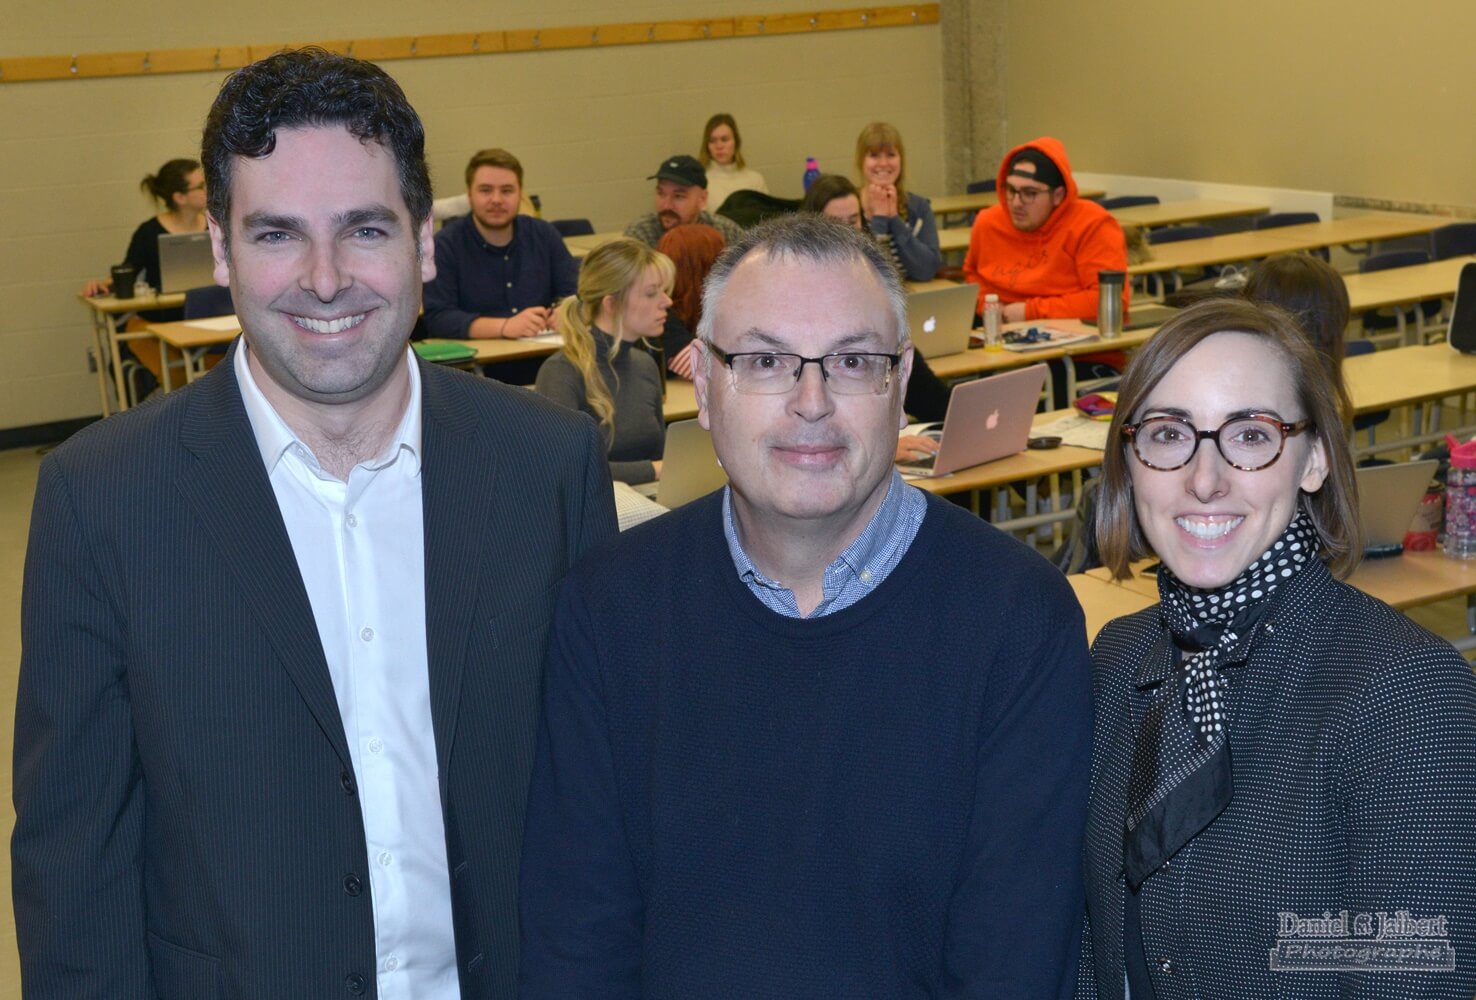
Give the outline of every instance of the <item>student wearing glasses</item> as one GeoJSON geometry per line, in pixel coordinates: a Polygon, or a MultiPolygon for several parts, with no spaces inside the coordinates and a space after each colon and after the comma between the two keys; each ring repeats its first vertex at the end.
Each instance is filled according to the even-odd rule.
{"type": "Polygon", "coordinates": [[[903,482],[891,462],[911,360],[901,281],[875,240],[807,212],[768,221],[748,231],[720,257],[706,283],[695,384],[701,420],[730,479],[730,486],[634,529],[576,572],[560,596],[545,673],[545,708],[530,791],[521,882],[521,998],[980,996],[1062,998],[1072,995],[1081,926],[1081,838],[1087,795],[1090,713],[1083,618],[1063,577],[1036,555],[969,513],[903,482]]]}
{"type": "MultiPolygon", "coordinates": [[[[1127,269],[1126,239],[1118,222],[1097,203],[1081,199],[1062,143],[1044,136],[1011,150],[1002,161],[996,181],[1000,202],[976,215],[964,264],[965,280],[978,286],[981,311],[986,293],[998,293],[1006,322],[1058,318],[1096,319],[1098,305],[1098,271],[1127,269]]],[[[1124,309],[1128,302],[1128,289],[1124,288],[1124,309]]]]}
{"type": "Polygon", "coordinates": [[[1097,537],[1106,566],[1123,578],[1132,559],[1157,556],[1159,605],[1107,624],[1093,644],[1096,725],[1086,857],[1088,936],[1078,996],[1136,1000],[1177,997],[1470,999],[1476,984],[1476,681],[1467,662],[1445,641],[1342,581],[1361,553],[1355,482],[1340,397],[1327,366],[1284,311],[1236,299],[1214,299],[1170,320],[1135,356],[1121,384],[1097,505],[1097,537]]]}

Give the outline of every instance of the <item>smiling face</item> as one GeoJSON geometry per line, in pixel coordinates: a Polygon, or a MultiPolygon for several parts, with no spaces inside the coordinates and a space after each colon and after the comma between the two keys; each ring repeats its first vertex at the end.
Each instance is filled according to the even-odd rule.
{"type": "Polygon", "coordinates": [[[732,129],[726,124],[719,124],[713,128],[708,137],[707,146],[708,154],[712,161],[723,166],[727,166],[733,162],[736,152],[736,141],[732,129]]]}
{"type": "MultiPolygon", "coordinates": [[[[1274,542],[1295,515],[1300,491],[1317,492],[1327,475],[1327,461],[1322,444],[1311,430],[1287,439],[1279,460],[1265,469],[1245,471],[1229,466],[1211,441],[1202,441],[1188,466],[1168,472],[1145,467],[1130,448],[1127,454],[1137,520],[1153,551],[1186,586],[1209,590],[1230,583],[1274,542]]],[[[1227,331],[1209,336],[1180,359],[1146,398],[1134,421],[1157,415],[1181,416],[1200,430],[1213,430],[1234,416],[1265,413],[1289,424],[1307,417],[1297,399],[1288,358],[1266,338],[1227,331]]]]}
{"type": "MultiPolygon", "coordinates": [[[[627,291],[618,326],[620,338],[629,342],[642,338],[656,338],[662,336],[667,315],[672,300],[666,289],[663,276],[655,267],[648,267],[627,291]]],[[[614,307],[613,297],[607,297],[605,309],[614,307]]]]}
{"type": "Polygon", "coordinates": [[[468,188],[468,193],[473,219],[482,232],[504,232],[512,226],[520,207],[521,189],[516,173],[509,169],[486,165],[478,167],[468,188]]]}
{"type": "Polygon", "coordinates": [[[392,373],[407,362],[405,347],[419,308],[421,283],[435,277],[430,219],[414,225],[402,197],[393,154],[375,142],[362,142],[338,126],[278,130],[274,152],[263,158],[237,157],[233,163],[229,252],[217,219],[210,219],[217,282],[229,284],[250,352],[251,368],[270,399],[282,393],[319,406],[368,401],[384,391],[392,373]]]}
{"type": "MultiPolygon", "coordinates": [[[[704,358],[694,374],[701,425],[712,432],[714,447],[730,479],[739,525],[749,533],[780,518],[790,532],[800,527],[847,543],[861,531],[887,492],[902,413],[902,395],[911,364],[910,346],[884,392],[873,395],[837,395],[827,388],[816,365],[805,365],[799,382],[785,394],[767,395],[736,392],[729,367],[715,357],[704,358]]],[[[790,258],[773,259],[759,249],[737,264],[715,309],[713,343],[724,352],[774,351],[817,357],[840,351],[894,353],[900,348],[896,319],[881,281],[862,260],[826,264],[790,258]]]]}
{"type": "Polygon", "coordinates": [[[902,172],[902,157],[894,147],[883,147],[878,149],[870,150],[864,154],[862,162],[862,175],[865,182],[887,185],[895,185],[902,172]]]}
{"type": "Polygon", "coordinates": [[[707,192],[705,188],[677,183],[664,178],[657,181],[655,197],[655,210],[664,231],[668,231],[679,225],[690,224],[697,220],[707,201],[707,192]]]}

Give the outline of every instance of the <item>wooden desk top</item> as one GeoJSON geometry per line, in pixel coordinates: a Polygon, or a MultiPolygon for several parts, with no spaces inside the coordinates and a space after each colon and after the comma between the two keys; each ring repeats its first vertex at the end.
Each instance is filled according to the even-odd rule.
{"type": "MultiPolygon", "coordinates": [[[[1396,557],[1362,561],[1347,583],[1399,610],[1410,608],[1476,592],[1476,560],[1462,560],[1449,557],[1440,551],[1406,553],[1396,557]]],[[[1153,560],[1144,560],[1134,564],[1134,576],[1114,584],[1105,568],[1091,569],[1080,575],[1104,585],[1113,586],[1138,595],[1144,602],[1141,607],[1158,602],[1157,578],[1140,571],[1153,560]]]]}
{"type": "Polygon", "coordinates": [[[971,227],[958,226],[960,227],[944,228],[938,230],[940,250],[943,254],[967,251],[971,232],[971,227]]]}
{"type": "Polygon", "coordinates": [[[666,381],[666,398],[663,405],[664,416],[667,423],[696,417],[698,412],[695,396],[694,383],[672,376],[666,381]]]}
{"type": "Polygon", "coordinates": [[[183,306],[185,299],[185,293],[156,294],[133,298],[118,298],[111,295],[91,297],[78,295],[79,299],[98,313],[117,314],[147,310],[178,308],[183,306]]]}
{"type": "Polygon", "coordinates": [[[1476,390],[1476,356],[1461,354],[1442,343],[1395,348],[1344,359],[1343,370],[1346,382],[1356,413],[1363,413],[1429,401],[1476,390]]]}
{"type": "Polygon", "coordinates": [[[1084,611],[1088,641],[1094,640],[1097,634],[1106,623],[1116,618],[1135,613],[1157,602],[1156,591],[1150,596],[1130,586],[1111,582],[1093,572],[1067,575],[1067,579],[1084,611]]]}
{"type": "Polygon", "coordinates": [[[1111,214],[1124,226],[1153,227],[1263,214],[1270,210],[1268,205],[1212,199],[1187,199],[1151,205],[1145,205],[1111,210],[1111,214]]]}
{"type": "Polygon", "coordinates": [[[572,256],[581,259],[598,246],[624,235],[622,231],[609,231],[590,234],[565,237],[564,241],[572,256]]]}
{"type": "Polygon", "coordinates": [[[1466,264],[1476,262],[1476,256],[1464,256],[1422,264],[1365,273],[1344,275],[1353,314],[1388,306],[1412,303],[1428,299],[1438,299],[1452,296],[1457,289],[1460,272],[1466,264]]]}
{"type": "Polygon", "coordinates": [[[200,327],[189,321],[177,321],[151,324],[147,327],[149,333],[170,346],[180,350],[191,350],[226,344],[235,338],[240,332],[240,324],[234,322],[230,330],[217,330],[200,327]]]}
{"type": "MultiPolygon", "coordinates": [[[[942,379],[951,379],[986,372],[1016,368],[1078,354],[1130,349],[1142,345],[1158,328],[1153,327],[1126,332],[1112,340],[1093,339],[1031,352],[1017,352],[1005,350],[990,351],[979,348],[971,348],[964,352],[927,358],[929,366],[942,379]]],[[[1079,320],[1049,320],[1005,324],[1005,330],[1025,329],[1031,326],[1044,325],[1060,329],[1091,329],[1079,320]]]]}
{"type": "Polygon", "coordinates": [[[1375,212],[1369,214],[1262,230],[1261,234],[1272,240],[1285,243],[1292,249],[1305,249],[1391,239],[1427,233],[1455,221],[1452,217],[1389,212],[1375,212]]]}
{"type": "Polygon", "coordinates": [[[1133,274],[1153,273],[1173,270],[1201,268],[1212,264],[1229,263],[1265,257],[1290,251],[1288,242],[1268,239],[1268,231],[1248,231],[1154,245],[1150,247],[1153,259],[1129,265],[1128,271],[1133,274]]]}

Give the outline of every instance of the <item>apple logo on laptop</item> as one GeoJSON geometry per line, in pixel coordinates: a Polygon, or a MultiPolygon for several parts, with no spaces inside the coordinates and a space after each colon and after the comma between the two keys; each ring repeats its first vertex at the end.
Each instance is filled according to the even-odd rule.
{"type": "Polygon", "coordinates": [[[986,429],[991,430],[996,429],[999,423],[999,410],[995,408],[988,416],[985,423],[986,429]]]}
{"type": "Polygon", "coordinates": [[[922,326],[923,332],[930,334],[934,332],[936,328],[936,320],[935,316],[929,316],[924,322],[922,326]]]}

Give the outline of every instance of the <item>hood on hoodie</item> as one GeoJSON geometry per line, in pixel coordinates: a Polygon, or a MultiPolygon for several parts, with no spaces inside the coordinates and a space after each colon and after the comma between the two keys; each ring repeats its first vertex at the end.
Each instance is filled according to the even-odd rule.
{"type": "Polygon", "coordinates": [[[1021,150],[1034,149],[1046,156],[1054,163],[1064,178],[1066,191],[1065,197],[1042,228],[1048,228],[1078,196],[1078,187],[1073,174],[1062,142],[1052,137],[1045,136],[1021,144],[1011,149],[1002,160],[997,173],[997,190],[1001,204],[1006,210],[1006,218],[1009,219],[1008,206],[1005,201],[1006,182],[1011,162],[1021,150]]]}

